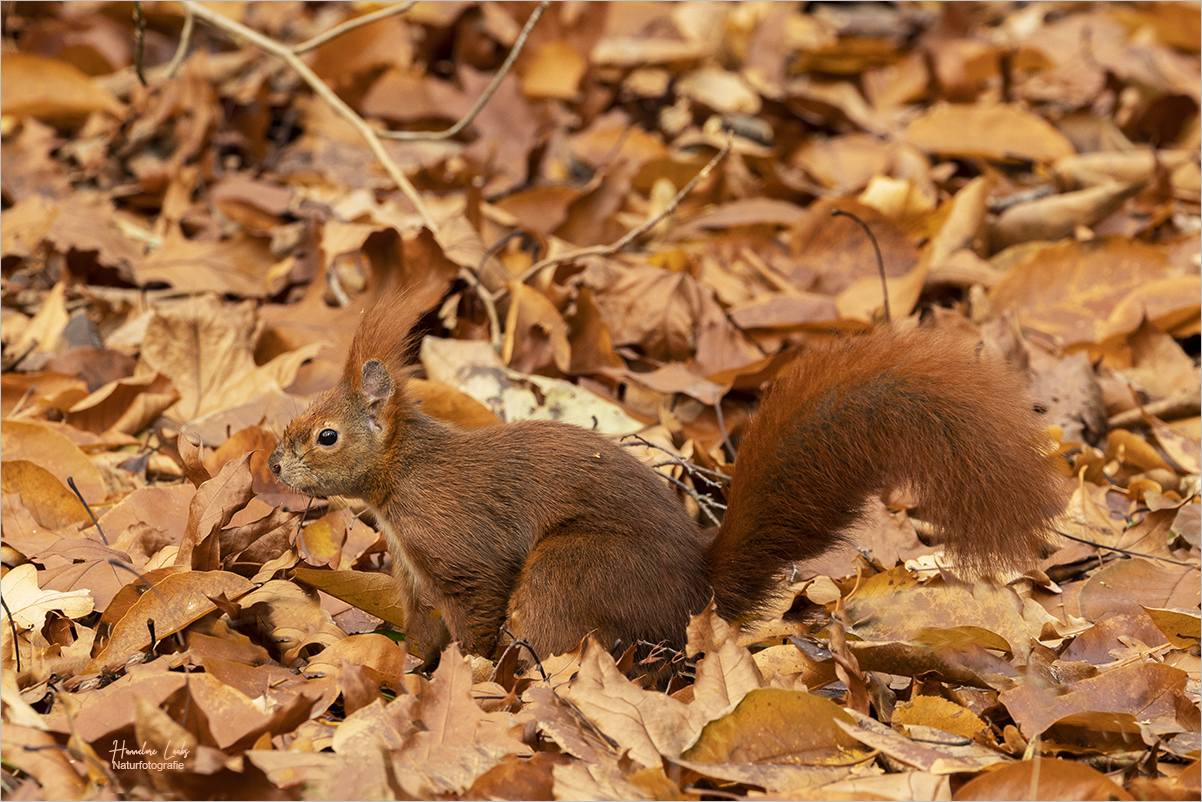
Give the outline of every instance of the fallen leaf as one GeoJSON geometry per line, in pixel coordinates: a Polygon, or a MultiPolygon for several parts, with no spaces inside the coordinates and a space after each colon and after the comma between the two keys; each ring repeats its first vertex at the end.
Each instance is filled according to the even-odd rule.
{"type": "Polygon", "coordinates": [[[1173,645],[1183,649],[1196,648],[1202,635],[1199,615],[1191,611],[1143,607],[1144,612],[1150,617],[1155,625],[1173,645]]]}
{"type": "Polygon", "coordinates": [[[106,495],[103,479],[100,472],[81,450],[62,435],[36,423],[11,420],[5,420],[0,423],[0,431],[3,435],[3,444],[0,448],[4,460],[28,461],[38,465],[58,479],[64,486],[68,486],[68,479],[72,479],[86,501],[93,504],[103,501],[106,495]]]}
{"type": "Polygon", "coordinates": [[[685,759],[702,763],[784,763],[796,765],[849,765],[865,760],[871,752],[837,727],[837,720],[852,724],[853,718],[833,702],[804,692],[766,688],[750,691],[729,714],[706,725],[696,740],[682,755],[685,759]],[[807,727],[799,728],[792,724],[804,720],[807,727]]]}
{"type": "Polygon", "coordinates": [[[91,666],[96,669],[122,665],[129,656],[151,645],[151,634],[146,622],[153,621],[155,638],[164,639],[218,608],[209,598],[219,596],[236,599],[252,589],[252,584],[240,576],[220,571],[188,571],[181,573],[168,575],[141,596],[115,625],[109,643],[93,660],[91,666]]]}
{"type": "Polygon", "coordinates": [[[29,562],[11,569],[3,577],[3,589],[6,606],[5,617],[10,618],[23,630],[40,628],[47,614],[56,610],[70,618],[82,618],[93,611],[92,593],[85,589],[66,592],[51,590],[41,590],[38,585],[36,568],[29,562]]]}
{"type": "Polygon", "coordinates": [[[1089,766],[1062,759],[1041,758],[1036,760],[1007,765],[972,779],[962,787],[955,797],[959,800],[990,800],[1027,799],[1036,797],[1066,800],[1090,800],[1095,799],[1130,800],[1135,798],[1102,774],[1089,766]]]}
{"type": "Polygon", "coordinates": [[[101,111],[120,117],[124,114],[125,106],[90,77],[68,62],[23,52],[5,52],[0,60],[3,90],[2,114],[20,117],[31,116],[52,121],[59,121],[72,118],[80,120],[89,113],[101,111]]]}
{"type": "Polygon", "coordinates": [[[1013,105],[940,104],[921,114],[909,126],[905,134],[907,141],[926,152],[965,157],[976,157],[1001,161],[1020,160],[1051,162],[1073,154],[1074,150],[1069,140],[1045,120],[1029,111],[1013,105]]]}

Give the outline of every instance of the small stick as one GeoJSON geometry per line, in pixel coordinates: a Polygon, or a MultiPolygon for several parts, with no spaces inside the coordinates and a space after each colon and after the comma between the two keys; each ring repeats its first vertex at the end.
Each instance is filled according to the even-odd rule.
{"type": "Polygon", "coordinates": [[[166,75],[167,80],[173,79],[177,73],[186,56],[194,28],[195,17],[190,7],[185,7],[185,17],[180,36],[180,40],[175,53],[167,68],[166,75]]]}
{"type": "MultiPolygon", "coordinates": [[[[673,212],[687,195],[730,153],[734,138],[728,134],[726,144],[674,198],[663,210],[649,218],[642,224],[614,242],[607,245],[585,247],[539,261],[526,270],[515,280],[522,284],[550,267],[588,256],[607,256],[619,252],[640,237],[673,212]]],[[[498,300],[508,291],[506,286],[493,293],[494,301],[498,300]]]]}
{"type": "MultiPolygon", "coordinates": [[[[690,464],[680,459],[674,460],[666,460],[662,462],[652,464],[650,467],[657,470],[664,467],[675,466],[686,467],[690,464]]],[[[720,488],[721,484],[700,473],[701,469],[696,467],[696,478],[715,488],[720,488]]]]}
{"type": "MultiPolygon", "coordinates": [[[[506,654],[513,648],[520,646],[526,648],[530,654],[536,665],[544,682],[549,682],[549,677],[544,668],[536,652],[526,640],[517,638],[505,627],[502,627],[502,632],[506,635],[511,638],[511,642],[506,649],[506,654]]],[[[503,654],[502,659],[506,656],[503,654]]]]}
{"type": "Polygon", "coordinates": [[[16,664],[16,670],[19,675],[21,671],[21,663],[18,634],[12,613],[6,602],[0,596],[0,603],[3,607],[4,612],[7,614],[12,635],[12,640],[16,664]]]}
{"type": "Polygon", "coordinates": [[[311,88],[320,97],[350,124],[367,143],[390,177],[415,208],[425,227],[436,233],[438,226],[416,189],[385,149],[376,131],[326,84],[288,47],[193,0],[182,0],[184,7],[191,10],[199,18],[227,34],[244,39],[262,50],[283,61],[296,72],[311,88]]]}
{"type": "Polygon", "coordinates": [[[703,495],[698,491],[685,483],[681,480],[668,474],[660,472],[661,476],[677,487],[695,500],[698,504],[700,511],[704,513],[715,526],[720,525],[721,522],[711,510],[711,507],[725,509],[725,505],[715,502],[707,496],[703,495]]]}
{"type": "Polygon", "coordinates": [[[1146,428],[1149,424],[1144,414],[1164,420],[1172,420],[1177,418],[1195,416],[1199,414],[1199,389],[1192,387],[1177,391],[1163,398],[1117,414],[1109,418],[1107,425],[1109,429],[1121,428],[1142,427],[1146,428]]]}
{"type": "Polygon", "coordinates": [[[380,131],[380,136],[390,139],[408,141],[439,141],[453,137],[471,123],[491,98],[498,88],[500,83],[509,72],[525,44],[530,32],[549,4],[551,0],[543,0],[534,10],[521,31],[510,52],[488,86],[465,116],[450,127],[440,132],[380,131]]]}
{"type": "Polygon", "coordinates": [[[145,22],[142,5],[139,0],[135,0],[133,4],[133,10],[135,25],[135,54],[134,58],[135,72],[142,86],[148,86],[144,70],[145,22]]]}
{"type": "Polygon", "coordinates": [[[318,47],[335,38],[357,28],[385,18],[408,12],[415,4],[416,0],[390,5],[339,24],[301,43],[290,47],[293,53],[300,55],[318,47]]]}
{"type": "Polygon", "coordinates": [[[877,261],[878,271],[882,285],[885,323],[892,323],[888,288],[883,261],[883,257],[876,238],[870,228],[861,218],[854,214],[840,209],[834,209],[830,212],[832,217],[843,216],[850,218],[862,228],[868,237],[874,249],[877,261]]]}
{"type": "Polygon", "coordinates": [[[715,402],[714,407],[717,421],[723,440],[724,446],[728,459],[734,459],[736,455],[735,450],[731,441],[725,424],[724,415],[722,409],[722,399],[720,396],[715,402]]]}
{"type": "Polygon", "coordinates": [[[76,485],[72,476],[68,476],[67,481],[68,485],[84,506],[105,545],[110,545],[95,515],[90,506],[83,497],[76,485]]]}
{"type": "Polygon", "coordinates": [[[714,487],[719,487],[729,482],[729,477],[718,471],[704,468],[690,461],[686,460],[671,450],[665,447],[652,442],[637,434],[623,436],[621,445],[628,447],[635,445],[642,445],[652,449],[661,451],[669,456],[673,463],[681,466],[691,473],[705,479],[714,487]],[[634,440],[634,443],[627,443],[626,440],[634,440]]]}
{"type": "Polygon", "coordinates": [[[1146,559],[1159,561],[1181,566],[1191,567],[1193,563],[1175,560],[1169,558],[1161,557],[1107,545],[1086,539],[1073,536],[1063,532],[1056,530],[1059,535],[1073,541],[1098,548],[1104,549],[1132,557],[1141,557],[1146,559]]]}
{"type": "Polygon", "coordinates": [[[484,252],[474,272],[466,267],[461,267],[461,275],[471,280],[472,288],[484,307],[489,320],[490,328],[490,337],[494,350],[500,353],[503,347],[501,327],[495,303],[491,294],[482,284],[480,277],[487,261],[509,242],[515,238],[523,235],[523,231],[515,230],[502,237],[484,252]]]}

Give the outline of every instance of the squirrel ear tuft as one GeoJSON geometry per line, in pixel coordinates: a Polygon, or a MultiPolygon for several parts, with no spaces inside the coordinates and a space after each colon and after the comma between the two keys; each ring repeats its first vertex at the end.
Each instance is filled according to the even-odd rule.
{"type": "Polygon", "coordinates": [[[383,417],[385,408],[394,391],[394,383],[384,363],[377,359],[370,359],[362,365],[362,379],[361,388],[368,411],[370,421],[373,428],[378,431],[383,429],[383,417]]]}

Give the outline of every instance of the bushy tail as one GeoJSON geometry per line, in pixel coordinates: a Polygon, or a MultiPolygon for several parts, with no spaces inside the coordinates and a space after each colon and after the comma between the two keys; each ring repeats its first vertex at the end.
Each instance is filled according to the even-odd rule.
{"type": "Polygon", "coordinates": [[[861,515],[868,497],[897,487],[910,487],[953,560],[970,574],[1029,565],[1047,539],[1049,522],[1063,507],[1062,481],[1041,449],[1042,431],[1020,376],[1004,364],[981,353],[972,341],[956,333],[925,329],[901,333],[885,328],[806,353],[777,377],[740,447],[725,520],[706,557],[719,613],[729,620],[744,621],[758,610],[772,590],[779,570],[792,561],[813,558],[842,540],[842,533],[861,515]]]}

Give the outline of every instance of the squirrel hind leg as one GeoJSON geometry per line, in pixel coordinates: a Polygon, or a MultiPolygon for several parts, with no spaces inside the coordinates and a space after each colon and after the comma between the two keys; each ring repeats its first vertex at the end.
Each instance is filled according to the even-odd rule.
{"type": "Polygon", "coordinates": [[[701,559],[694,554],[691,563],[685,558],[647,554],[645,549],[635,549],[620,536],[581,529],[564,529],[543,537],[527,559],[511,596],[507,627],[512,638],[526,641],[540,658],[575,650],[586,636],[592,636],[605,648],[618,641],[628,644],[644,641],[682,648],[689,615],[705,607],[710,591],[696,567],[701,559]],[[682,576],[691,564],[698,576],[682,576]],[[653,578],[645,575],[652,566],[658,573],[653,578]]]}

